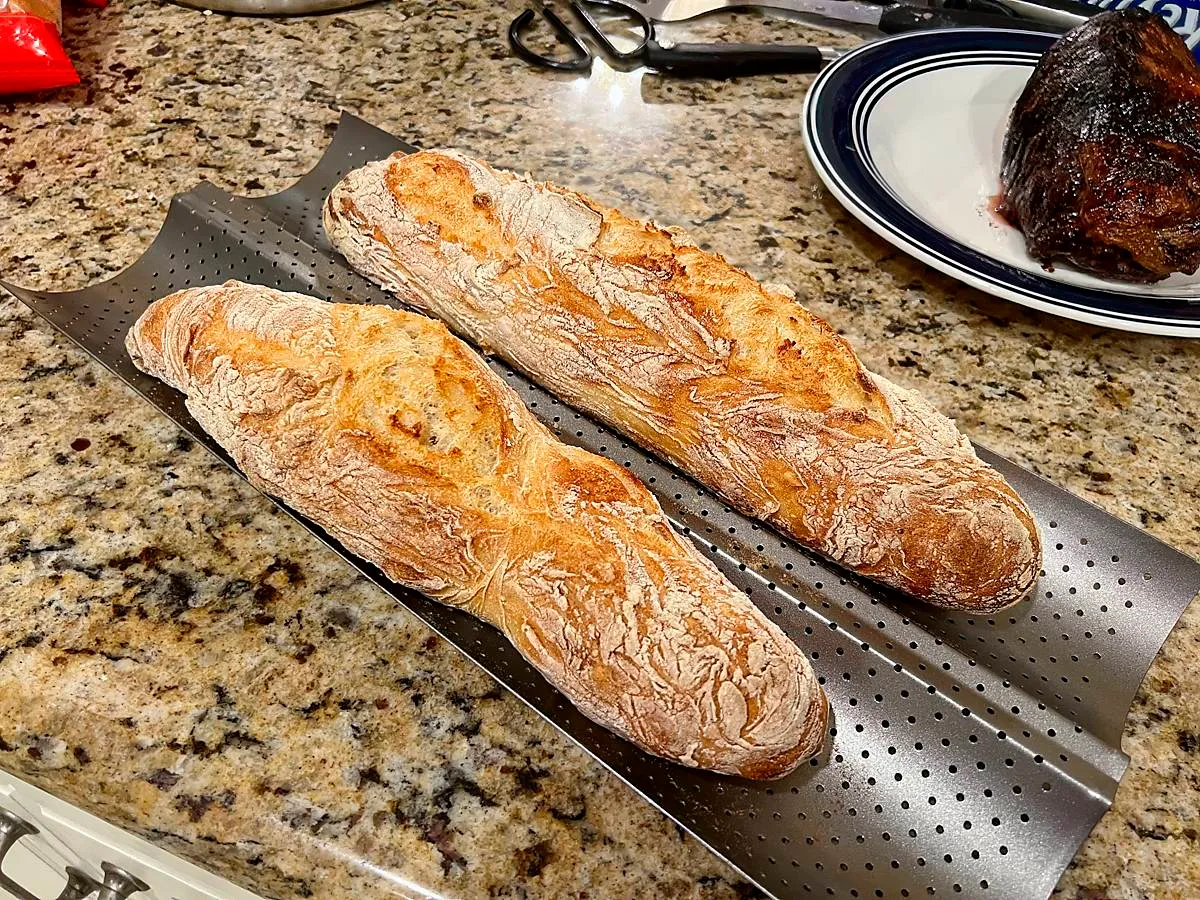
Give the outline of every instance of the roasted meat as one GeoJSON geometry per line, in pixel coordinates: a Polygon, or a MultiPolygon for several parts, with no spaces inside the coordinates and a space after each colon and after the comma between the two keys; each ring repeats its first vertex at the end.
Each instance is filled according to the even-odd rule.
{"type": "Polygon", "coordinates": [[[1004,142],[999,212],[1024,233],[1029,254],[1049,268],[1060,261],[1101,276],[1129,282],[1156,282],[1175,272],[1194,273],[1200,265],[1200,68],[1182,39],[1157,16],[1138,8],[1098,14],[1062,38],[1043,55],[1015,106],[1004,142]]]}

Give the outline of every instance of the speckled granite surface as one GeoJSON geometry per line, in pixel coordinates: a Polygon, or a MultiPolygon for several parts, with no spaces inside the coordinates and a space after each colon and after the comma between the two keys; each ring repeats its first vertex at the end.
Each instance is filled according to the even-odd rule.
{"type": "MultiPolygon", "coordinates": [[[[202,451],[7,296],[0,303],[0,765],[268,896],[741,897],[755,892],[202,451]],[[364,855],[394,874],[386,881],[351,864],[364,855]]],[[[601,199],[688,229],[760,277],[787,283],[850,338],[869,366],[928,394],[972,436],[1195,556],[1200,550],[1200,344],[1107,332],[1020,310],[945,280],[864,233],[815,182],[795,126],[808,78],[783,76],[731,84],[673,83],[598,68],[589,81],[531,71],[508,56],[501,34],[520,2],[394,2],[324,18],[286,21],[229,19],[156,3],[118,0],[108,10],[68,13],[68,43],[85,85],[53,96],[0,103],[0,273],[24,284],[61,290],[95,281],[135,260],[156,233],[170,196],[204,178],[238,193],[275,192],[313,165],[344,107],[420,146],[450,145],[590,191],[601,199]]],[[[1200,894],[1200,609],[1189,610],[1150,672],[1130,717],[1123,744],[1133,761],[1117,799],[1059,886],[1066,897],[1185,897],[1200,894]]],[[[712,21],[691,28],[696,37],[796,38],[799,26],[747,18],[732,28],[712,21]]]]}

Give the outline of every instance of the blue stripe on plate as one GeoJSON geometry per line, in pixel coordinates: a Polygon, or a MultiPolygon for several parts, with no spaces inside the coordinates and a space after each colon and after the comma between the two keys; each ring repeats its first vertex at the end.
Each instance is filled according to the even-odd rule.
{"type": "MultiPolygon", "coordinates": [[[[888,71],[876,78],[863,92],[856,102],[852,114],[855,150],[874,179],[896,202],[911,210],[891,187],[876,165],[867,136],[867,127],[876,105],[892,90],[910,79],[943,69],[977,65],[1004,65],[1034,67],[1041,55],[1034,53],[951,53],[936,56],[888,71]]],[[[1193,288],[1187,292],[1176,295],[1151,295],[1147,301],[1153,304],[1200,303],[1200,288],[1193,288]]],[[[1101,289],[1100,293],[1137,297],[1144,293],[1137,284],[1101,289]]],[[[955,240],[943,232],[938,232],[948,241],[955,240]]],[[[1057,280],[1047,279],[1055,284],[1061,284],[1057,280]]]]}
{"type": "Polygon", "coordinates": [[[884,180],[875,165],[870,155],[866,132],[867,125],[878,103],[893,89],[915,77],[949,68],[984,65],[1020,65],[1032,68],[1038,60],[1037,54],[946,54],[897,68],[874,80],[864,91],[855,104],[852,116],[856,151],[862,154],[871,172],[882,184],[884,180]]]}
{"type": "Polygon", "coordinates": [[[1156,333],[1200,334],[1200,311],[1190,304],[1192,297],[1144,298],[1135,295],[1077,287],[1014,268],[946,236],[910,211],[886,186],[871,159],[865,138],[865,126],[878,99],[892,86],[933,68],[988,64],[1033,65],[1055,38],[1043,34],[975,29],[957,29],[908,34],[868,44],[838,60],[819,75],[806,101],[804,117],[805,137],[819,175],[853,214],[882,236],[944,272],[1014,301],[1083,321],[1156,333]]]}

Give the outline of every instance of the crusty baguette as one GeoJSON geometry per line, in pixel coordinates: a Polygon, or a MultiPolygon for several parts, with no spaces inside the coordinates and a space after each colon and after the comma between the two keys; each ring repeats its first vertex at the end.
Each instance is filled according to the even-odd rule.
{"type": "Polygon", "coordinates": [[[717,257],[573,192],[499,170],[450,151],[396,155],[352,172],[331,191],[324,208],[325,231],[351,264],[406,302],[444,320],[459,334],[501,355],[572,405],[597,417],[668,458],[749,515],[760,518],[847,567],[938,606],[981,611],[1001,608],[1026,597],[1040,572],[1039,535],[1029,510],[998,473],[979,460],[952,423],[917,395],[865,370],[847,343],[821,319],[717,257]]]}
{"type": "Polygon", "coordinates": [[[755,778],[777,778],[820,749],[826,724],[827,701],[802,652],[684,538],[674,532],[653,496],[621,466],[555,439],[483,360],[439,323],[417,314],[378,307],[338,304],[229,281],[225,286],[187,289],[153,303],[127,335],[126,346],[138,367],[185,393],[191,414],[228,451],[254,485],[288,503],[395,580],[493,624],[585,714],[648,751],[684,764],[755,778]]]}

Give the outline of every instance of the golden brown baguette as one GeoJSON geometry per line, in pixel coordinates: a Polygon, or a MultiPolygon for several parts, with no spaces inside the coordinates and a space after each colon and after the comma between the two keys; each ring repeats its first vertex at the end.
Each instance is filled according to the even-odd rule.
{"type": "Polygon", "coordinates": [[[798,541],[850,568],[940,607],[991,611],[1027,596],[1040,570],[1040,539],[1028,508],[997,472],[979,460],[952,423],[919,397],[864,369],[849,345],[822,320],[714,255],[570,191],[495,169],[451,151],[396,155],[350,173],[329,195],[323,214],[328,237],[353,266],[416,308],[440,317],[461,335],[499,354],[575,407],[590,413],[666,457],[747,514],[767,520],[798,541]]]}
{"type": "Polygon", "coordinates": [[[822,746],[828,705],[803,653],[684,538],[674,532],[652,495],[620,465],[557,441],[527,410],[514,392],[442,324],[416,314],[379,307],[333,304],[296,294],[230,282],[223,286],[184,290],[151,304],[127,335],[126,346],[138,367],[185,393],[192,416],[227,450],[255,486],[280,498],[398,582],[474,614],[500,629],[530,662],[587,715],[648,751],[685,764],[753,778],[781,777],[822,746]]]}

